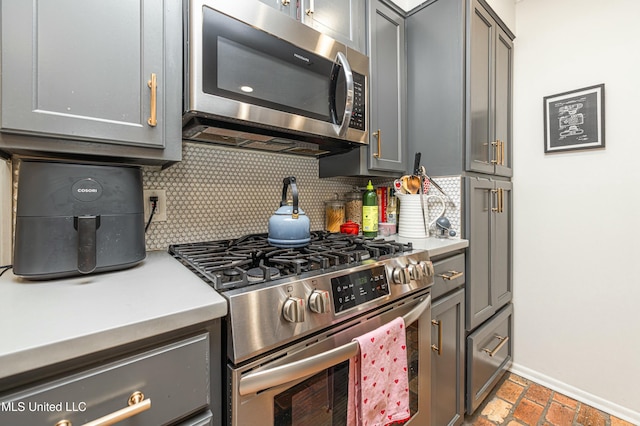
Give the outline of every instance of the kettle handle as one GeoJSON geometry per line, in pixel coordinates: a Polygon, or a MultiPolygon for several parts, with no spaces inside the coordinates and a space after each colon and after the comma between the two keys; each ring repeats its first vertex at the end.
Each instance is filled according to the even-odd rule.
{"type": "Polygon", "coordinates": [[[296,178],[292,176],[283,179],[283,185],[282,198],[280,206],[286,206],[287,204],[286,198],[288,186],[291,186],[291,189],[293,201],[293,208],[292,212],[293,218],[297,218],[299,213],[298,204],[298,192],[296,184],[296,178]]]}

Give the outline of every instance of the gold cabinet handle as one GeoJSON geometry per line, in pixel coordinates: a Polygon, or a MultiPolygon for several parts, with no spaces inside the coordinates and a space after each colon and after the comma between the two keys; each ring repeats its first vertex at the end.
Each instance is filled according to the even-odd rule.
{"type": "Polygon", "coordinates": [[[504,211],[504,190],[503,188],[499,188],[498,199],[498,208],[499,213],[503,213],[504,211]]]}
{"type": "Polygon", "coordinates": [[[499,190],[497,189],[492,189],[491,192],[492,196],[491,203],[491,211],[496,213],[499,212],[499,190]]]}
{"type": "Polygon", "coordinates": [[[379,129],[373,134],[377,139],[377,152],[373,154],[374,158],[381,158],[381,139],[382,141],[381,130],[379,129]]]}
{"type": "Polygon", "coordinates": [[[145,398],[142,392],[136,391],[128,398],[128,407],[119,410],[85,424],[84,426],[109,426],[134,416],[151,408],[151,400],[145,398]]]}
{"type": "Polygon", "coordinates": [[[151,90],[150,97],[150,117],[148,120],[148,125],[154,128],[157,124],[157,77],[155,73],[151,73],[151,78],[148,82],[148,86],[151,90]]]}
{"type": "Polygon", "coordinates": [[[499,141],[500,143],[500,163],[501,165],[505,165],[505,161],[504,157],[505,151],[505,145],[504,141],[499,141]]]}
{"type": "Polygon", "coordinates": [[[486,352],[490,357],[493,357],[496,353],[500,351],[500,350],[509,340],[509,336],[504,337],[497,335],[494,337],[500,340],[500,341],[498,345],[492,350],[491,350],[487,348],[483,348],[482,351],[486,352]]]}
{"type": "Polygon", "coordinates": [[[491,164],[499,164],[499,160],[498,155],[499,155],[499,151],[498,144],[499,146],[499,141],[493,141],[492,140],[491,145],[493,149],[493,159],[491,160],[490,161],[491,164]]]}
{"type": "Polygon", "coordinates": [[[438,328],[438,344],[436,345],[432,344],[430,348],[438,354],[439,355],[443,354],[442,353],[442,321],[437,321],[439,320],[432,319],[431,321],[432,325],[437,326],[438,328]]]}
{"type": "Polygon", "coordinates": [[[455,271],[447,271],[447,272],[452,275],[440,274],[438,276],[448,281],[454,280],[463,276],[464,274],[464,272],[458,272],[454,270],[455,271]]]}
{"type": "Polygon", "coordinates": [[[72,426],[72,423],[70,421],[66,420],[61,420],[54,425],[57,426],[72,426]]]}

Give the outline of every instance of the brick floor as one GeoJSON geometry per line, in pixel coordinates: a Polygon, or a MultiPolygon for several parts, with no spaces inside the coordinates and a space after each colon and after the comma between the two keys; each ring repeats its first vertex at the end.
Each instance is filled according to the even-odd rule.
{"type": "Polygon", "coordinates": [[[462,426],[613,426],[638,426],[608,414],[526,379],[511,373],[506,373],[490,394],[472,416],[466,416],[462,426]]]}

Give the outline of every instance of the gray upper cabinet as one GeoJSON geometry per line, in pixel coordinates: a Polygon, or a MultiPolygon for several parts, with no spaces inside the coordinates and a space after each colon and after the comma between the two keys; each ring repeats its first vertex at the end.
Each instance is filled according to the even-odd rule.
{"type": "Polygon", "coordinates": [[[407,19],[408,84],[411,89],[408,93],[408,152],[407,171],[411,168],[410,160],[415,152],[422,152],[422,160],[430,176],[458,175],[467,171],[508,177],[512,175],[512,128],[513,36],[500,22],[498,17],[480,0],[437,0],[414,12],[407,19]]]}
{"type": "Polygon", "coordinates": [[[24,150],[104,155],[165,161],[179,160],[181,153],[181,2],[177,0],[143,0],[113,3],[76,0],[27,2],[19,0],[2,1],[2,85],[1,128],[3,133],[0,148],[7,151],[24,150]],[[20,138],[13,135],[30,135],[46,137],[46,141],[36,138],[20,138]],[[94,142],[82,144],[68,140],[94,142]]]}
{"type": "Polygon", "coordinates": [[[366,11],[366,0],[259,0],[260,2],[272,7],[293,18],[298,20],[322,33],[326,34],[340,42],[362,53],[367,53],[366,36],[366,27],[364,18],[366,11]]]}
{"type": "Polygon", "coordinates": [[[468,177],[465,181],[465,191],[469,200],[465,205],[465,226],[470,244],[466,260],[466,269],[470,274],[469,285],[467,286],[466,323],[467,330],[471,331],[488,319],[512,299],[512,232],[512,216],[511,212],[512,200],[512,183],[508,181],[496,181],[482,178],[468,177]]]}
{"type": "Polygon", "coordinates": [[[343,176],[378,176],[395,177],[404,173],[406,162],[406,99],[407,95],[406,82],[405,23],[402,15],[384,2],[377,0],[371,2],[368,12],[368,21],[370,48],[369,121],[370,134],[368,147],[363,147],[347,153],[320,159],[320,177],[343,176]]]}
{"type": "Polygon", "coordinates": [[[512,131],[511,127],[512,117],[512,94],[513,44],[511,38],[499,26],[488,11],[478,2],[474,0],[470,4],[469,20],[470,36],[468,40],[467,59],[469,88],[467,105],[468,123],[467,160],[466,169],[470,171],[512,177],[511,156],[512,131]]]}
{"type": "Polygon", "coordinates": [[[298,14],[302,22],[324,34],[326,34],[356,50],[366,54],[366,27],[363,18],[366,13],[366,4],[365,0],[299,0],[300,7],[298,14]]]}
{"type": "Polygon", "coordinates": [[[290,1],[292,0],[259,0],[260,2],[272,7],[290,16],[295,19],[297,15],[297,10],[296,6],[297,2],[296,0],[290,1]]]}

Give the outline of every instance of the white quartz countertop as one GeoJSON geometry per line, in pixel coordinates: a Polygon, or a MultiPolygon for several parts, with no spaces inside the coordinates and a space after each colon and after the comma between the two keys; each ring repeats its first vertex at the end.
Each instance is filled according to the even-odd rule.
{"type": "Polygon", "coordinates": [[[469,244],[468,240],[457,238],[445,238],[443,239],[434,237],[424,238],[409,238],[401,237],[396,234],[387,238],[393,238],[396,242],[406,243],[411,242],[414,249],[423,249],[427,251],[430,257],[434,257],[454,251],[466,248],[469,244]]]}
{"type": "Polygon", "coordinates": [[[15,276],[9,271],[0,278],[0,378],[6,377],[168,332],[225,316],[227,312],[227,301],[191,271],[164,251],[147,252],[147,258],[135,267],[120,271],[46,281],[30,281],[15,276]]]}

